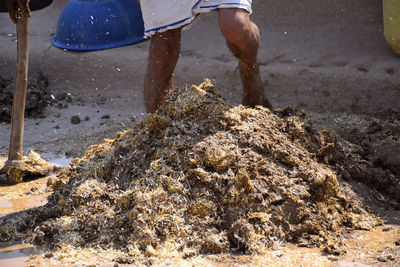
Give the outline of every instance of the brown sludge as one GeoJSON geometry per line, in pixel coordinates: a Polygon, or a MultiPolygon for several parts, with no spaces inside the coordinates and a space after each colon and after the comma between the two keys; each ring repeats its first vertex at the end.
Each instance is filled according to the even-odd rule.
{"type": "MultiPolygon", "coordinates": [[[[291,241],[307,246],[321,246],[331,253],[341,253],[341,231],[345,229],[370,229],[382,222],[379,218],[367,212],[367,206],[344,179],[351,180],[351,175],[345,163],[350,158],[353,167],[364,162],[358,163],[356,149],[330,131],[318,133],[303,121],[280,113],[280,117],[263,107],[250,108],[230,105],[219,96],[209,81],[205,80],[203,84],[173,91],[159,110],[128,130],[118,133],[115,139],[90,147],[83,158],[74,160],[69,167],[59,174],[58,180],[67,182],[64,186],[57,185],[47,205],[27,213],[20,223],[10,226],[10,216],[0,223],[1,240],[24,238],[52,251],[52,260],[64,262],[87,263],[89,258],[97,261],[138,262],[150,257],[189,257],[202,253],[259,253],[273,246],[276,242],[291,241]],[[345,150],[347,157],[342,160],[338,157],[345,150]]],[[[391,179],[390,172],[383,172],[391,179]]],[[[365,168],[375,169],[367,164],[365,168]]]]}

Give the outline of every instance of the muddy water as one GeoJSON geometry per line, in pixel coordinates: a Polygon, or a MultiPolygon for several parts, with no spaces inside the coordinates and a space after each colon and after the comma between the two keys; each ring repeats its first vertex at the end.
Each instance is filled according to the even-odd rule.
{"type": "MultiPolygon", "coordinates": [[[[15,185],[9,185],[5,174],[0,174],[0,216],[30,208],[46,204],[46,197],[51,193],[46,191],[47,189],[47,179],[50,177],[45,177],[37,179],[24,181],[25,182],[15,185]]],[[[58,166],[60,169],[68,166],[72,159],[64,156],[65,155],[59,156],[52,154],[46,154],[40,156],[51,164],[58,166]]],[[[7,158],[0,158],[0,168],[2,167],[7,158]]]]}
{"type": "Polygon", "coordinates": [[[34,247],[28,244],[16,244],[8,246],[7,246],[3,248],[0,248],[0,266],[4,266],[4,267],[8,266],[13,267],[23,266],[27,266],[27,260],[28,262],[30,256],[33,255],[38,254],[34,247]]]}
{"type": "MultiPolygon", "coordinates": [[[[47,177],[14,185],[8,185],[3,181],[0,185],[0,217],[13,213],[18,212],[43,205],[47,203],[47,197],[50,192],[46,192],[46,187],[47,177]]],[[[30,258],[30,256],[38,253],[32,245],[26,244],[8,244],[0,243],[0,266],[3,267],[10,266],[14,267],[23,266],[28,266],[27,262],[30,258]]],[[[34,266],[46,266],[41,263],[38,265],[34,264],[34,266]]]]}
{"type": "Polygon", "coordinates": [[[25,210],[31,208],[41,206],[47,203],[47,198],[43,196],[39,195],[41,196],[21,197],[23,198],[14,199],[10,199],[0,200],[0,217],[8,214],[25,210]]]}
{"type": "MultiPolygon", "coordinates": [[[[32,190],[35,191],[43,192],[38,195],[19,197],[21,195],[26,195],[30,192],[32,188],[44,188],[45,186],[46,178],[42,178],[37,181],[28,182],[12,186],[0,187],[0,194],[4,195],[7,197],[16,197],[14,198],[8,198],[0,197],[0,217],[13,213],[29,209],[35,207],[43,205],[47,203],[47,194],[38,189],[32,190]]],[[[2,248],[0,248],[0,266],[8,266],[12,267],[23,266],[27,266],[26,262],[29,258],[30,255],[38,254],[32,245],[27,244],[7,245],[1,244],[2,248]]]]}
{"type": "Polygon", "coordinates": [[[46,185],[48,177],[44,177],[39,179],[28,181],[15,185],[9,185],[3,180],[6,178],[0,179],[0,201],[4,201],[0,207],[7,207],[11,204],[6,202],[9,200],[31,197],[44,194],[46,190],[47,185],[46,185]]]}
{"type": "Polygon", "coordinates": [[[56,155],[52,153],[47,153],[45,154],[41,154],[41,157],[46,160],[51,164],[53,164],[61,168],[63,168],[67,167],[70,163],[72,159],[73,158],[67,157],[64,155],[56,155]]]}
{"type": "MultiPolygon", "coordinates": [[[[47,203],[47,196],[52,193],[46,190],[48,177],[41,178],[24,182],[16,185],[8,185],[6,179],[5,175],[0,175],[0,217],[13,213],[18,212],[43,205],[47,203]]],[[[44,259],[39,258],[38,262],[31,262],[31,256],[40,254],[31,244],[8,244],[0,243],[0,267],[7,266],[17,267],[20,266],[49,266],[44,259]],[[29,259],[29,265],[27,262],[29,259]]],[[[68,166],[71,159],[64,157],[56,157],[53,155],[49,155],[48,160],[49,162],[62,168],[68,166]]],[[[0,164],[5,162],[4,159],[0,164]]]]}

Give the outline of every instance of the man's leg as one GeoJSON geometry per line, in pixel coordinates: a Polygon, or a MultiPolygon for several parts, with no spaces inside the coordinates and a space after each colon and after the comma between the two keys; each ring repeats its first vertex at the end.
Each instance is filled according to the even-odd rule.
{"type": "Polygon", "coordinates": [[[173,75],[172,75],[178,60],[180,51],[180,47],[181,29],[179,28],[156,34],[152,36],[149,55],[147,72],[144,83],[144,97],[147,113],[155,112],[161,103],[165,98],[168,92],[173,86],[173,75]]]}
{"type": "Polygon", "coordinates": [[[222,33],[226,40],[228,46],[233,53],[239,60],[239,69],[243,86],[243,96],[242,101],[243,105],[254,107],[256,105],[261,105],[270,108],[271,106],[265,95],[262,81],[260,77],[259,68],[257,61],[257,54],[260,41],[260,37],[258,28],[254,23],[250,21],[249,14],[246,10],[237,8],[221,8],[219,11],[219,25],[222,33]]]}

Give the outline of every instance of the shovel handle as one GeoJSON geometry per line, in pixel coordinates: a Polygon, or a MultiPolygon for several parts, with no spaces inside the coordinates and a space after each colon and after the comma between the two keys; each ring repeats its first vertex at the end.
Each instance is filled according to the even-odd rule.
{"type": "Polygon", "coordinates": [[[28,72],[29,54],[29,18],[20,11],[17,22],[17,66],[12,108],[11,127],[11,133],[9,155],[8,160],[21,160],[23,156],[23,145],[24,123],[25,104],[27,91],[28,72]]]}

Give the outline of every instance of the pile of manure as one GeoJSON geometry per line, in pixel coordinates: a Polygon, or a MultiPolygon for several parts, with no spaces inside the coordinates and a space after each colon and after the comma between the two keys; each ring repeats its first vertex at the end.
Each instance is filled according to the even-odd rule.
{"type": "MultiPolygon", "coordinates": [[[[24,239],[44,247],[47,251],[45,255],[57,261],[90,263],[89,259],[99,261],[130,263],[153,257],[189,257],[201,254],[234,253],[261,253],[278,242],[296,242],[306,246],[321,246],[331,253],[340,253],[341,233],[345,229],[370,229],[383,221],[369,213],[367,206],[342,177],[346,164],[330,163],[338,153],[334,134],[329,131],[316,133],[311,126],[291,116],[277,115],[263,107],[250,108],[242,106],[233,106],[222,99],[209,80],[205,80],[201,85],[175,89],[158,111],[137,124],[133,128],[118,133],[115,139],[90,147],[82,158],[76,159],[58,175],[58,181],[49,181],[49,186],[56,188],[48,204],[19,216],[19,220],[12,224],[13,217],[9,217],[0,222],[0,236],[1,240],[24,239]]],[[[352,155],[354,149],[340,141],[340,150],[352,155]]],[[[347,170],[345,179],[349,180],[352,172],[347,170]]],[[[353,160],[351,164],[359,164],[353,160]]]]}
{"type": "MultiPolygon", "coordinates": [[[[30,118],[40,118],[45,117],[43,110],[52,102],[54,102],[50,95],[47,91],[48,83],[48,78],[42,73],[40,72],[32,77],[32,81],[29,82],[27,86],[27,90],[25,108],[25,117],[30,118]]],[[[11,117],[13,97],[15,82],[10,79],[7,79],[0,76],[0,122],[4,122],[8,123],[11,122],[11,117]]]]}

